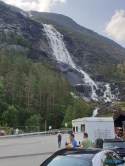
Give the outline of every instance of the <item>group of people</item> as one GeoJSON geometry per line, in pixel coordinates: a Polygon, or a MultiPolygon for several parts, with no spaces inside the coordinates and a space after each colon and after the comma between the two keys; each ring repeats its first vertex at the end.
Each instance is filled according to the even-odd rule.
{"type": "MultiPolygon", "coordinates": [[[[11,131],[11,135],[15,135],[13,134],[18,135],[19,131],[19,129],[17,127],[15,130],[12,128],[9,130],[11,131]]],[[[0,132],[1,136],[7,135],[6,134],[4,129],[3,128],[0,132]]]]}
{"type": "MultiPolygon", "coordinates": [[[[92,141],[88,138],[88,134],[87,133],[83,133],[83,138],[84,138],[81,143],[80,141],[78,145],[77,142],[75,139],[75,136],[72,132],[69,136],[70,142],[66,142],[65,145],[66,148],[73,148],[80,147],[89,148],[93,147],[93,145],[92,141]]],[[[61,145],[62,135],[59,131],[57,136],[58,138],[58,146],[60,149],[61,145]]]]}
{"type": "Polygon", "coordinates": [[[12,127],[11,130],[11,135],[15,135],[13,134],[18,135],[19,131],[19,129],[17,128],[14,130],[12,127]]]}

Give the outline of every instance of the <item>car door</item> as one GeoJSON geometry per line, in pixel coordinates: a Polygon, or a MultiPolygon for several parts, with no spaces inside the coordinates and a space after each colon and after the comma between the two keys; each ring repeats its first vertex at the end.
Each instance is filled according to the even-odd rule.
{"type": "Polygon", "coordinates": [[[112,152],[107,152],[103,154],[102,153],[101,160],[101,166],[124,166],[124,164],[122,164],[122,158],[121,160],[120,155],[119,157],[116,153],[112,152]]]}

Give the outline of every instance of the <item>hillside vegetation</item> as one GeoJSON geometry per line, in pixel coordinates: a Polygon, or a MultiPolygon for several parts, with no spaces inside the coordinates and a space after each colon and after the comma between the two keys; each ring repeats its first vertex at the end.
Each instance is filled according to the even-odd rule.
{"type": "MultiPolygon", "coordinates": [[[[0,8],[0,21],[1,25],[0,32],[0,125],[12,127],[21,126],[34,126],[39,125],[43,131],[45,122],[47,120],[47,127],[50,126],[57,128],[64,127],[66,121],[71,128],[71,119],[80,118],[90,115],[96,106],[95,104],[91,109],[92,104],[87,104],[80,98],[76,98],[77,93],[71,85],[65,80],[64,75],[59,68],[58,63],[55,62],[52,57],[52,51],[49,45],[44,29],[44,26],[40,23],[53,25],[63,36],[66,47],[76,65],[80,66],[81,68],[92,76],[102,74],[110,81],[125,81],[125,49],[120,46],[116,43],[104,37],[98,38],[94,32],[88,34],[84,32],[80,32],[70,27],[61,24],[61,23],[45,18],[32,17],[31,19],[10,10],[10,7],[2,5],[0,8]],[[74,96],[70,95],[73,91],[74,96]]],[[[101,113],[99,115],[105,116],[112,113],[103,108],[101,113]]],[[[125,88],[122,84],[120,92],[125,88]]],[[[124,93],[121,98],[124,102],[124,93]]],[[[56,17],[56,14],[52,16],[56,17]]]]}
{"type": "Polygon", "coordinates": [[[101,68],[103,69],[99,72],[104,75],[105,75],[106,78],[111,81],[120,81],[125,82],[125,61],[124,63],[120,63],[116,65],[112,65],[106,68],[101,68]]]}
{"type": "Polygon", "coordinates": [[[51,71],[49,62],[45,61],[41,56],[39,62],[35,63],[30,59],[27,58],[27,53],[28,55],[27,49],[31,50],[30,49],[31,43],[30,43],[22,37],[17,35],[13,33],[9,33],[7,34],[1,33],[0,38],[0,43],[5,43],[1,46],[0,53],[0,122],[1,126],[7,125],[10,127],[23,126],[27,125],[28,126],[34,126],[38,125],[41,126],[41,130],[44,130],[44,126],[45,120],[47,120],[47,124],[53,126],[53,128],[59,128],[64,125],[65,122],[69,122],[69,125],[71,125],[71,119],[78,118],[82,116],[89,116],[89,105],[85,103],[82,99],[78,98],[78,99],[74,98],[69,92],[75,92],[73,88],[68,84],[66,80],[61,78],[60,74],[51,71]],[[24,51],[10,50],[5,49],[4,44],[19,45],[25,48],[24,51]]]}

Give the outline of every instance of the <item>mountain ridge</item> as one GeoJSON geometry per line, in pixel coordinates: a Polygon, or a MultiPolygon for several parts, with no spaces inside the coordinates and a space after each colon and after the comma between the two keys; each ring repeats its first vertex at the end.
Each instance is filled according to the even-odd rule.
{"type": "Polygon", "coordinates": [[[7,4],[2,1],[0,1],[0,4],[4,5],[8,7],[10,7],[11,10],[22,14],[28,17],[31,17],[31,15],[36,17],[45,18],[49,19],[61,24],[73,29],[77,31],[82,32],[88,35],[93,35],[95,38],[97,34],[99,38],[100,36],[100,38],[103,37],[106,39],[110,40],[110,41],[115,43],[119,45],[119,46],[125,50],[125,48],[120,45],[116,42],[111,39],[108,38],[99,34],[98,33],[93,31],[93,30],[86,28],[83,26],[78,24],[78,23],[68,16],[66,16],[62,14],[53,13],[45,12],[31,11],[33,10],[29,11],[25,11],[17,7],[10,5],[7,4]],[[71,22],[71,25],[67,25],[66,22],[70,24],[71,22]]]}

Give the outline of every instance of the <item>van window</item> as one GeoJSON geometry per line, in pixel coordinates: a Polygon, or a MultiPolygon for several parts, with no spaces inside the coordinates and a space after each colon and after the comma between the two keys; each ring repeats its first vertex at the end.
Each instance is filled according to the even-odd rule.
{"type": "Polygon", "coordinates": [[[75,127],[73,127],[73,131],[75,134],[75,127]]]}
{"type": "Polygon", "coordinates": [[[78,132],[78,127],[76,127],[76,132],[78,132]]]}
{"type": "Polygon", "coordinates": [[[81,132],[85,132],[85,124],[82,124],[81,127],[81,132]]]}

